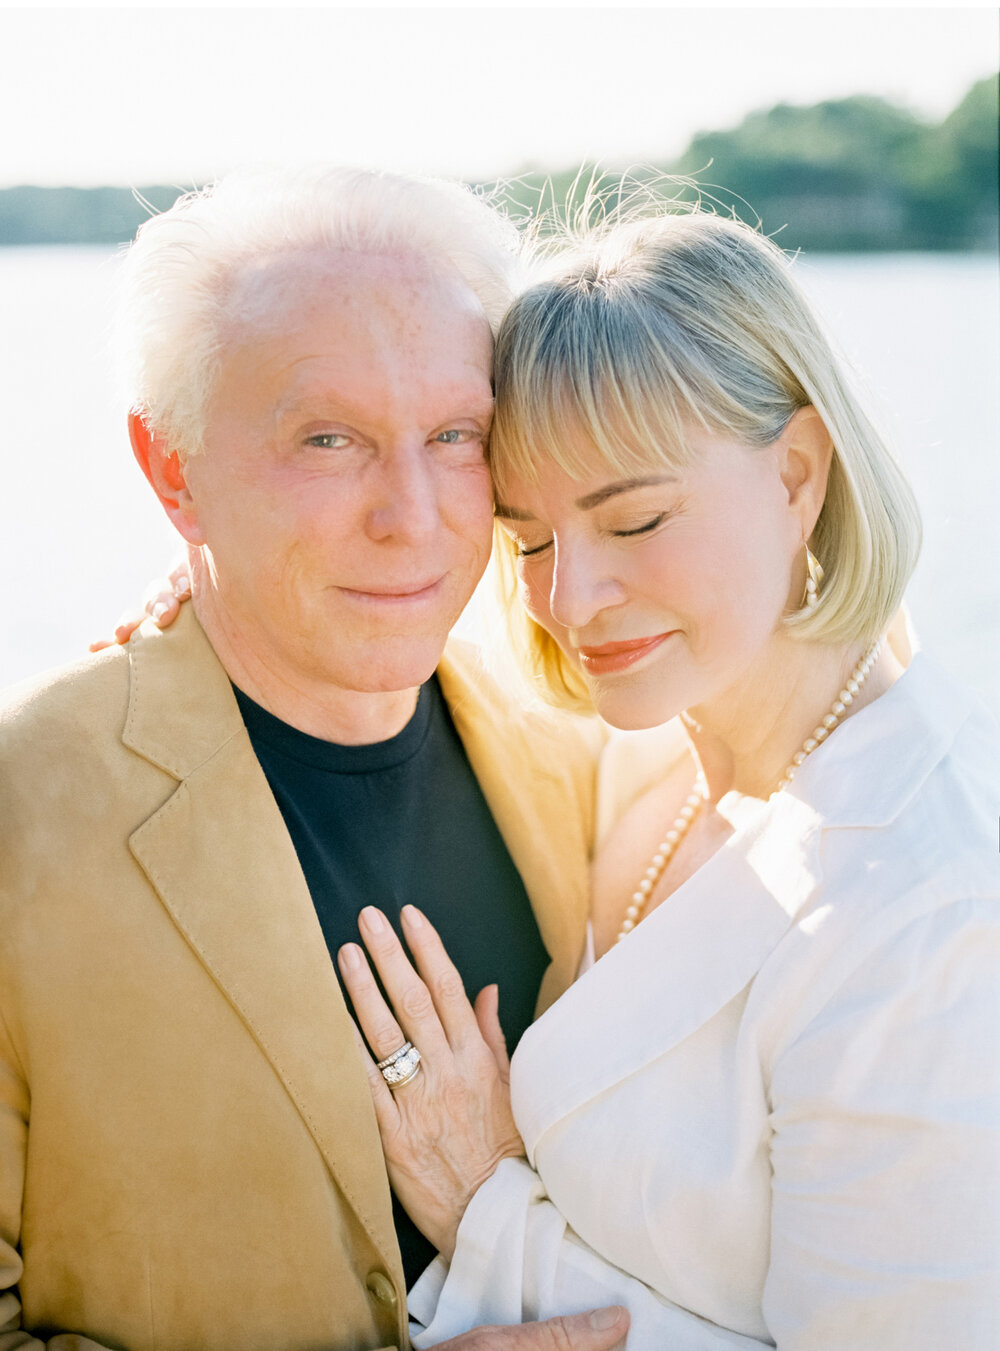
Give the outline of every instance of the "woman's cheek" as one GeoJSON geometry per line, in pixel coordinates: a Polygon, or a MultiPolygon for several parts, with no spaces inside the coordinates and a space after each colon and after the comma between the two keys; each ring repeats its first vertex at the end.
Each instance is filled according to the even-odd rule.
{"type": "Polygon", "coordinates": [[[555,640],[566,655],[575,660],[575,654],[567,640],[566,630],[552,619],[550,611],[550,585],[549,568],[533,568],[530,575],[522,572],[519,582],[519,593],[520,601],[531,618],[555,640]],[[545,575],[540,577],[539,572],[545,575]]]}
{"type": "Polygon", "coordinates": [[[549,588],[539,573],[543,570],[529,564],[522,564],[518,581],[519,600],[533,620],[548,631],[551,631],[551,618],[549,612],[549,588]]]}

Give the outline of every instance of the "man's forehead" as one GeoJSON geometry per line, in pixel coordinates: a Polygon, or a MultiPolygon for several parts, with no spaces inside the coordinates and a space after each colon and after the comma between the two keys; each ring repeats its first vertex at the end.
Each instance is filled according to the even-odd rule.
{"type": "Polygon", "coordinates": [[[283,422],[287,417],[336,418],[369,429],[395,420],[428,427],[456,416],[488,424],[492,414],[490,363],[492,340],[489,325],[470,290],[457,276],[441,275],[402,258],[347,254],[342,251],[274,259],[248,276],[243,295],[231,301],[232,320],[222,332],[223,348],[219,396],[283,422]]]}
{"type": "Polygon", "coordinates": [[[226,309],[236,328],[273,332],[293,325],[304,312],[336,304],[343,322],[362,321],[376,311],[394,312],[401,321],[433,313],[486,321],[478,296],[450,263],[415,253],[363,251],[340,248],[312,248],[250,259],[231,280],[226,309]]]}

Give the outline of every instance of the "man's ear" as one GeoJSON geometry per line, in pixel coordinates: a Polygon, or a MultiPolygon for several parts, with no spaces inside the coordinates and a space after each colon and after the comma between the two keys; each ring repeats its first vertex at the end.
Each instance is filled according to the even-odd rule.
{"type": "Polygon", "coordinates": [[[780,455],[779,473],[788,497],[789,507],[798,518],[803,543],[810,538],[824,503],[833,451],[832,440],[818,411],[811,405],[796,410],[778,441],[780,455]]]}
{"type": "Polygon", "coordinates": [[[185,477],[184,465],[178,453],[170,450],[165,439],[151,430],[139,410],[130,410],[128,417],[129,438],[135,458],[173,525],[189,544],[199,545],[205,542],[198,524],[196,507],[185,477]]]}

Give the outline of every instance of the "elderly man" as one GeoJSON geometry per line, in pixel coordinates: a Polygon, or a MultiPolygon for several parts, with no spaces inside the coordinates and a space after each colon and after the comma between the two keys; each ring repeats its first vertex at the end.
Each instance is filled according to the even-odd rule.
{"type": "MultiPolygon", "coordinates": [[[[471,989],[500,980],[507,1037],[513,1042],[536,1010],[571,980],[583,935],[591,771],[585,751],[508,705],[459,646],[441,652],[489,557],[492,508],[484,445],[491,417],[490,333],[509,296],[515,254],[491,212],[458,190],[367,174],[325,174],[292,181],[230,181],[148,223],[125,263],[135,456],[188,548],[195,603],[167,633],[148,625],[129,643],[18,691],[0,723],[0,1348],[39,1346],[175,1351],[381,1348],[406,1345],[405,1288],[428,1256],[420,1236],[392,1206],[367,1085],[330,953],[355,934],[358,910],[373,900],[392,913],[413,900],[437,922],[471,989]]],[[[606,1349],[622,1337],[626,1320],[608,1314],[469,1334],[448,1347],[606,1349]]]]}

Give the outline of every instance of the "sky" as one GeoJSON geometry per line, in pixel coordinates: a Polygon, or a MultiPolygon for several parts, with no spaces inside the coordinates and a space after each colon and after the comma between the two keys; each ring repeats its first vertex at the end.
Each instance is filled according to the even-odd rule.
{"type": "Polygon", "coordinates": [[[933,120],[945,115],[975,79],[998,70],[998,9],[885,6],[860,8],[715,6],[389,7],[369,7],[209,8],[0,6],[0,184],[196,184],[239,166],[339,162],[487,179],[536,167],[554,171],[595,159],[612,168],[666,160],[682,152],[693,132],[735,126],[748,112],[780,101],[803,104],[860,93],[881,95],[933,120]]]}

